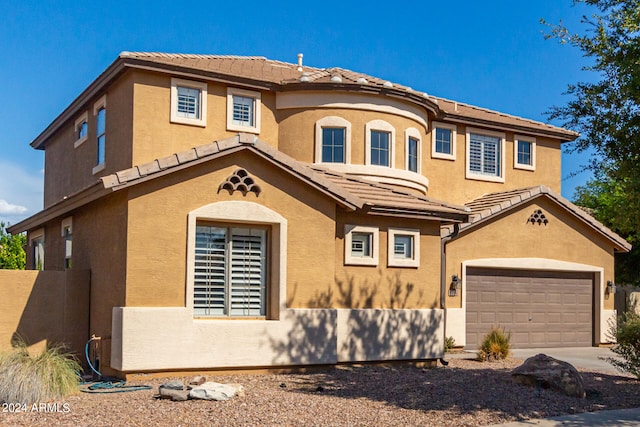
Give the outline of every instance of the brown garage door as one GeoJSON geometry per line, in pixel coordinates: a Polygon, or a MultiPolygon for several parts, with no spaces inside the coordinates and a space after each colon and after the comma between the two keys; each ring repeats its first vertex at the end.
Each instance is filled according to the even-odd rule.
{"type": "Polygon", "coordinates": [[[592,346],[593,302],[593,273],[534,271],[476,268],[468,268],[466,282],[466,348],[477,349],[481,340],[493,325],[498,325],[511,332],[512,348],[521,348],[579,346],[592,346]]]}

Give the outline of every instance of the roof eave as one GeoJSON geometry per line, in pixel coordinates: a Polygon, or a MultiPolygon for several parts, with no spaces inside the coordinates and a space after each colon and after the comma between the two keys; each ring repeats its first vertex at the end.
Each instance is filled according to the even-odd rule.
{"type": "Polygon", "coordinates": [[[501,131],[509,131],[525,133],[531,135],[545,137],[550,137],[560,139],[562,143],[571,142],[579,137],[579,133],[559,128],[546,130],[538,128],[540,126],[533,126],[505,124],[495,121],[480,119],[457,114],[443,113],[437,118],[444,120],[467,125],[474,125],[501,131]]]}
{"type": "Polygon", "coordinates": [[[7,228],[7,231],[12,234],[24,232],[36,228],[53,219],[66,215],[72,211],[91,202],[103,197],[111,192],[103,186],[101,180],[73,194],[68,196],[51,206],[7,228]]]}

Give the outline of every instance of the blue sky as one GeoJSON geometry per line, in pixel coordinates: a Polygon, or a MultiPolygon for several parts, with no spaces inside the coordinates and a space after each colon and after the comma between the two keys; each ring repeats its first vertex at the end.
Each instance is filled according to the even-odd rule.
{"type": "MultiPolygon", "coordinates": [[[[276,3],[245,1],[240,9],[235,2],[194,1],[181,4],[163,1],[63,2],[45,0],[1,1],[0,44],[2,59],[0,66],[0,124],[0,221],[15,223],[42,209],[44,153],[30,148],[29,143],[123,51],[156,51],[176,53],[256,55],[296,63],[298,52],[304,53],[304,64],[319,67],[342,67],[399,83],[427,93],[536,120],[548,121],[544,114],[551,106],[565,104],[567,84],[587,80],[590,76],[581,69],[587,62],[575,48],[544,39],[540,17],[555,24],[561,20],[571,29],[581,30],[580,17],[595,12],[581,5],[573,7],[570,0],[433,2],[400,0],[376,6],[372,3],[280,1],[276,3]]],[[[563,177],[587,162],[586,155],[563,155],[563,177]]],[[[575,185],[583,184],[589,177],[588,172],[563,181],[563,195],[572,199],[575,185]]]]}

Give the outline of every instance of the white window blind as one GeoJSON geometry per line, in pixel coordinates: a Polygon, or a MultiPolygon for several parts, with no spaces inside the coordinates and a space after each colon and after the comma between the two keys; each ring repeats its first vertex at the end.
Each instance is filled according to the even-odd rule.
{"type": "Polygon", "coordinates": [[[469,144],[469,168],[470,172],[481,175],[500,176],[500,138],[486,135],[471,134],[469,144]]]}
{"type": "Polygon", "coordinates": [[[201,90],[187,87],[177,86],[177,116],[187,118],[196,119],[200,119],[200,98],[201,90]]]}
{"type": "Polygon", "coordinates": [[[254,127],[254,104],[255,100],[249,97],[234,95],[233,98],[233,124],[242,126],[254,127]]]}
{"type": "Polygon", "coordinates": [[[199,316],[265,316],[266,310],[266,230],[262,229],[234,227],[222,227],[198,225],[196,231],[194,294],[194,315],[199,316]]]}

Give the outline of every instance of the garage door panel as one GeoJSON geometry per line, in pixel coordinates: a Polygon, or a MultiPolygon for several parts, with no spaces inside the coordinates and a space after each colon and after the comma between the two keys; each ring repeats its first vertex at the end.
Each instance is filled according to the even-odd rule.
{"type": "Polygon", "coordinates": [[[492,326],[499,325],[512,333],[512,348],[570,346],[591,346],[593,338],[593,307],[593,274],[586,273],[557,272],[469,268],[466,277],[467,346],[475,348],[492,326]]]}

